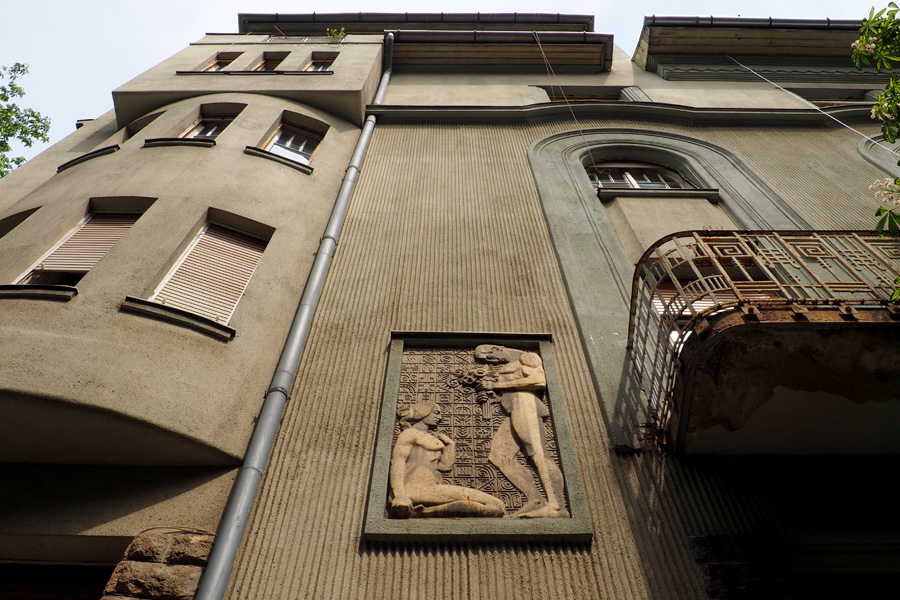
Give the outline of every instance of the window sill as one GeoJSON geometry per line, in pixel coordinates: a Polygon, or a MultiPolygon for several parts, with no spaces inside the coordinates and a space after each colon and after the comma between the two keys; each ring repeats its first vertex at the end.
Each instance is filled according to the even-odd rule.
{"type": "Polygon", "coordinates": [[[164,321],[191,329],[220,340],[227,342],[234,338],[236,333],[234,329],[210,319],[195,314],[187,311],[146,300],[129,296],[128,295],[120,306],[120,310],[164,321]]]}
{"type": "Polygon", "coordinates": [[[24,284],[5,284],[0,286],[0,298],[21,298],[50,300],[66,302],[70,300],[79,293],[76,287],[64,285],[36,284],[32,285],[24,284]]]}
{"type": "Polygon", "coordinates": [[[212,147],[216,145],[214,139],[203,137],[195,137],[193,138],[154,138],[145,140],[143,147],[177,146],[212,147]]]}
{"type": "Polygon", "coordinates": [[[247,146],[244,150],[245,153],[250,155],[268,159],[296,169],[307,174],[313,174],[313,168],[307,165],[294,161],[271,152],[254,146],[247,146]]]}
{"type": "Polygon", "coordinates": [[[58,166],[57,173],[59,173],[69,168],[97,157],[116,152],[120,149],[120,145],[112,145],[89,152],[58,166]]]}
{"type": "Polygon", "coordinates": [[[704,198],[715,204],[719,202],[720,198],[719,189],[656,189],[634,188],[608,188],[597,190],[597,196],[602,201],[610,201],[618,197],[659,197],[682,198],[704,198]]]}

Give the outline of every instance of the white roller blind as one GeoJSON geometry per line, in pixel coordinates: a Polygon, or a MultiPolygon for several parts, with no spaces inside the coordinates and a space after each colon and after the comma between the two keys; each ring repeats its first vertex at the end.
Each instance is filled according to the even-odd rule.
{"type": "Polygon", "coordinates": [[[228,322],[250,279],[266,246],[265,241],[210,223],[151,300],[212,319],[224,324],[228,322]]]}
{"type": "Polygon", "coordinates": [[[73,272],[89,272],[103,256],[109,251],[137,220],[138,214],[99,213],[93,215],[90,219],[36,266],[34,271],[73,272]]]}

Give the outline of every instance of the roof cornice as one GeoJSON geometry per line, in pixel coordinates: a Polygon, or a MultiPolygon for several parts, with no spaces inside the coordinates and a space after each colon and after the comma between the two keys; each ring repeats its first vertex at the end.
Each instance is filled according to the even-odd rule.
{"type": "Polygon", "coordinates": [[[262,33],[275,32],[273,25],[290,35],[322,35],[325,28],[344,27],[348,33],[367,33],[398,29],[422,29],[537,30],[592,32],[594,27],[594,15],[580,15],[552,13],[360,13],[322,13],[294,14],[270,13],[266,14],[244,13],[238,15],[240,33],[262,33]]]}
{"type": "Polygon", "coordinates": [[[571,120],[574,115],[577,119],[602,118],[665,122],[693,126],[755,126],[835,126],[834,116],[842,122],[869,122],[870,107],[836,107],[821,109],[765,109],[699,108],[670,104],[634,102],[605,102],[600,101],[573,104],[551,103],[515,107],[455,106],[367,106],[367,114],[376,115],[379,123],[484,123],[528,124],[559,120],[571,120]]]}
{"type": "Polygon", "coordinates": [[[813,29],[817,30],[828,29],[845,31],[850,30],[857,31],[861,26],[862,22],[858,20],[806,19],[783,19],[768,17],[763,18],[745,17],[693,16],[680,16],[646,15],[643,23],[644,27],[705,27],[748,28],[759,29],[763,28],[784,29],[813,29]]]}

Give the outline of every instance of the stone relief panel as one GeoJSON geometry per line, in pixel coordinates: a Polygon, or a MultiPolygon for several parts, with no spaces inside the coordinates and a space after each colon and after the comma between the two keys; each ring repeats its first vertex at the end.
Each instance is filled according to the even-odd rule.
{"type": "Polygon", "coordinates": [[[592,530],[585,503],[550,334],[396,332],[391,334],[363,533],[365,541],[456,540],[485,543],[503,540],[560,540],[583,542],[592,540],[592,530]]]}
{"type": "Polygon", "coordinates": [[[394,518],[448,516],[520,517],[525,518],[568,517],[553,420],[546,396],[546,379],[539,353],[495,345],[479,345],[468,349],[413,348],[403,351],[391,466],[391,498],[387,513],[394,518]],[[409,489],[408,481],[414,480],[415,495],[409,489]]]}

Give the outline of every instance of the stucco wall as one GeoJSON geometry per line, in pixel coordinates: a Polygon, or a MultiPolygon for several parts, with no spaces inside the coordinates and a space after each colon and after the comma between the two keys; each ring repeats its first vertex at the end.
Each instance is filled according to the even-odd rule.
{"type": "Polygon", "coordinates": [[[581,86],[599,88],[638,86],[654,102],[700,107],[737,108],[808,108],[807,104],[764,81],[737,82],[731,81],[669,81],[644,70],[631,61],[629,56],[619,48],[615,47],[612,67],[609,72],[588,74],[554,73],[550,77],[545,71],[538,69],[530,73],[513,73],[443,72],[439,67],[425,73],[404,72],[401,66],[393,76],[386,97],[386,104],[425,106],[523,106],[539,102],[528,86],[554,87],[565,86],[581,86]]]}
{"type": "Polygon", "coordinates": [[[0,323],[6,359],[0,367],[5,411],[0,446],[5,461],[152,464],[232,464],[241,457],[296,306],[344,170],[359,133],[349,123],[295,103],[253,95],[211,95],[166,106],[164,114],[123,144],[120,151],[68,168],[5,209],[5,215],[40,206],[34,214],[0,240],[0,282],[12,283],[82,217],[91,198],[112,204],[136,195],[156,200],[106,256],[78,284],[78,295],[66,303],[3,297],[0,323]],[[213,208],[275,229],[229,325],[237,334],[227,343],[185,328],[118,310],[126,295],[147,299],[213,208]],[[277,123],[285,109],[301,113],[330,126],[311,164],[312,174],[243,152],[245,146],[256,146],[277,123]],[[179,146],[143,147],[144,139],[178,135],[205,102],[233,102],[247,105],[210,148],[179,146]],[[32,415],[39,405],[41,418],[32,415]]]}
{"type": "Polygon", "coordinates": [[[361,126],[364,107],[373,97],[380,77],[382,36],[354,36],[330,43],[267,42],[268,36],[260,35],[234,36],[209,35],[129,81],[112,92],[119,126],[123,126],[142,114],[150,112],[173,97],[184,98],[220,92],[256,93],[285,98],[318,107],[361,126]],[[338,53],[330,73],[303,73],[302,69],[313,52],[338,53]],[[265,53],[290,53],[278,68],[288,73],[265,73],[249,72],[265,53]],[[197,72],[219,52],[241,53],[223,72],[211,73],[197,72]]]}
{"type": "MultiPolygon", "coordinates": [[[[528,126],[377,126],[295,387],[232,582],[230,597],[413,598],[698,598],[704,584],[687,539],[690,532],[724,531],[718,518],[735,525],[735,514],[709,504],[710,493],[735,494],[733,487],[719,488],[724,471],[705,474],[715,492],[691,490],[693,470],[649,456],[624,458],[613,455],[524,152],[533,142],[552,133],[573,129],[569,122],[528,126]],[[360,540],[390,330],[551,332],[594,532],[591,548],[562,544],[533,544],[464,546],[420,545],[365,546],[360,540]],[[664,480],[668,485],[664,493],[656,485],[664,480]]],[[[822,227],[868,227],[871,202],[865,184],[879,174],[857,155],[855,136],[837,129],[691,128],[629,122],[581,122],[582,127],[656,128],[708,140],[731,150],[763,175],[768,183],[822,227]]],[[[606,336],[626,336],[627,320],[618,331],[602,332],[606,336]]]]}

